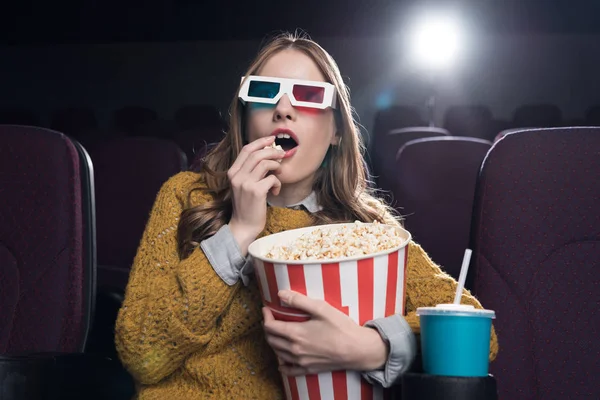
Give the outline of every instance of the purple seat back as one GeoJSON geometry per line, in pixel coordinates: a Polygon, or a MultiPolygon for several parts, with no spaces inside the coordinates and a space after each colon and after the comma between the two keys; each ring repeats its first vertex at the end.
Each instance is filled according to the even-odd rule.
{"type": "Polygon", "coordinates": [[[526,130],[532,129],[533,128],[529,128],[525,127],[526,128],[516,128],[503,130],[496,135],[493,142],[497,142],[506,136],[510,134],[526,130]]]}
{"type": "Polygon", "coordinates": [[[399,152],[396,167],[397,172],[393,192],[395,201],[401,214],[406,216],[405,225],[416,241],[423,245],[434,261],[441,265],[451,276],[458,278],[464,251],[468,247],[472,213],[476,182],[481,164],[492,143],[481,139],[447,136],[414,140],[406,143],[399,152]]]}
{"type": "Polygon", "coordinates": [[[561,110],[558,106],[550,104],[538,104],[534,105],[527,105],[519,107],[515,111],[512,124],[514,128],[523,128],[532,127],[541,128],[560,127],[563,123],[561,110]]]}
{"type": "Polygon", "coordinates": [[[442,128],[428,127],[411,127],[407,128],[395,129],[388,132],[388,134],[378,139],[377,144],[378,148],[376,160],[378,160],[379,168],[377,183],[383,190],[390,190],[395,179],[396,169],[396,159],[398,152],[407,142],[418,139],[432,137],[445,136],[450,135],[448,131],[442,128]]]}
{"type": "Polygon", "coordinates": [[[12,354],[32,352],[81,352],[84,348],[93,312],[95,269],[93,250],[93,220],[88,220],[93,213],[90,203],[94,192],[81,184],[92,185],[91,175],[82,176],[80,171],[92,172],[89,160],[79,156],[77,146],[63,134],[42,128],[0,124],[0,354],[12,354]]]}
{"type": "Polygon", "coordinates": [[[600,372],[600,273],[600,132],[600,128],[560,128],[527,130],[507,135],[493,146],[483,164],[476,192],[472,241],[473,250],[474,290],[485,307],[496,311],[497,318],[495,323],[500,345],[499,357],[491,365],[491,372],[498,380],[501,399],[552,399],[557,398],[600,399],[598,376],[600,372]]]}
{"type": "Polygon", "coordinates": [[[487,140],[491,140],[496,133],[498,123],[492,119],[492,113],[487,107],[483,106],[471,105],[473,106],[452,106],[446,111],[444,121],[444,128],[448,129],[452,135],[473,137],[487,140]]]}
{"type": "Polygon", "coordinates": [[[98,286],[107,286],[124,289],[127,282],[130,267],[140,242],[150,211],[160,187],[170,177],[187,168],[186,156],[174,142],[159,139],[137,137],[139,138],[124,138],[97,144],[89,149],[94,166],[96,189],[98,258],[98,286]]]}

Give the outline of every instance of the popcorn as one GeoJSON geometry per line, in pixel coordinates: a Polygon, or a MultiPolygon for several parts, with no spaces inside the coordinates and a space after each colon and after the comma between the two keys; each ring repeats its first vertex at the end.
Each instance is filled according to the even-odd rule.
{"type": "Polygon", "coordinates": [[[363,256],[388,250],[400,246],[403,240],[395,226],[381,224],[376,221],[372,224],[365,224],[358,221],[349,226],[326,228],[319,228],[301,236],[291,243],[274,247],[266,254],[265,258],[284,260],[322,260],[349,257],[363,256]]]}
{"type": "MultiPolygon", "coordinates": [[[[283,151],[283,150],[282,146],[278,145],[276,145],[275,140],[272,144],[272,145],[264,147],[264,149],[272,148],[283,151]]],[[[280,159],[276,160],[280,163],[282,162],[282,159],[280,159]]]]}

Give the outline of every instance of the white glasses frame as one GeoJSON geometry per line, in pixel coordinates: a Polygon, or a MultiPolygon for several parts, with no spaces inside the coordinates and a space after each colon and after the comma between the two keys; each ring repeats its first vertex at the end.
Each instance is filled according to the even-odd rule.
{"type": "Polygon", "coordinates": [[[252,102],[267,104],[277,104],[284,94],[287,94],[293,107],[305,107],[321,109],[325,109],[330,107],[335,109],[337,106],[337,92],[334,85],[326,82],[281,78],[251,75],[246,77],[242,77],[238,96],[243,103],[252,102]],[[295,85],[319,87],[324,89],[323,101],[320,103],[299,101],[293,96],[293,89],[295,85]],[[273,98],[256,97],[248,95],[250,84],[252,81],[280,83],[279,93],[273,98]]]}

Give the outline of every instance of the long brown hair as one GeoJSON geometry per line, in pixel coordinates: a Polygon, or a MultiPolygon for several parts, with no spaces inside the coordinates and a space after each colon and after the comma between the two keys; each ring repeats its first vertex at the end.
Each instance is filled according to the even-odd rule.
{"type": "MultiPolygon", "coordinates": [[[[369,187],[369,180],[363,156],[365,148],[351,108],[349,90],[344,83],[336,62],[320,45],[306,37],[286,33],[275,37],[262,48],[248,69],[245,76],[256,75],[269,58],[282,50],[293,49],[305,53],[316,63],[328,82],[334,84],[338,92],[336,116],[337,134],[341,140],[339,144],[331,147],[328,162],[318,171],[313,187],[323,211],[313,214],[314,225],[320,224],[355,221],[370,222],[377,221],[389,224],[399,224],[399,219],[389,207],[375,195],[374,190],[369,187]]],[[[238,156],[244,144],[244,111],[236,93],[230,107],[229,128],[224,138],[206,157],[202,166],[200,179],[208,192],[214,197],[212,202],[184,209],[180,219],[178,229],[178,245],[181,258],[186,258],[201,241],[215,234],[223,225],[228,223],[232,215],[232,192],[226,173],[238,156]]]]}

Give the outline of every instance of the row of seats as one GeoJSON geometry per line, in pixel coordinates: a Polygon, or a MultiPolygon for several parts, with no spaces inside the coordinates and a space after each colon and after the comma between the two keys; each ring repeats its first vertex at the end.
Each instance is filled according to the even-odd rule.
{"type": "Polygon", "coordinates": [[[399,151],[408,141],[420,138],[454,135],[460,137],[470,137],[485,140],[490,145],[512,131],[528,128],[540,128],[559,127],[569,123],[569,126],[600,125],[600,106],[590,108],[586,114],[586,121],[563,121],[561,111],[557,106],[548,104],[522,106],[516,109],[511,122],[494,119],[490,110],[484,106],[454,106],[445,111],[443,127],[431,127],[427,125],[416,107],[400,106],[392,106],[377,113],[374,127],[369,144],[369,164],[378,186],[384,190],[391,191],[396,179],[396,160],[399,151]]]}
{"type": "MultiPolygon", "coordinates": [[[[497,312],[496,328],[502,351],[490,370],[497,377],[501,399],[553,399],[558,392],[574,398],[599,398],[600,393],[595,381],[600,351],[597,335],[600,325],[598,306],[600,298],[598,270],[600,257],[600,156],[600,128],[567,128],[523,131],[508,134],[492,146],[488,141],[445,135],[407,142],[396,157],[400,173],[393,189],[401,212],[406,215],[406,226],[436,260],[459,258],[467,245],[474,249],[469,285],[485,305],[497,312]]],[[[184,167],[182,153],[170,145],[153,146],[151,139],[129,139],[90,149],[91,160],[83,148],[60,133],[32,127],[0,126],[0,267],[7,279],[0,279],[0,315],[5,323],[0,325],[0,355],[21,352],[81,352],[89,335],[94,306],[101,293],[95,294],[95,235],[97,231],[99,248],[121,242],[120,231],[138,223],[129,214],[137,201],[146,214],[161,183],[171,174],[184,167]],[[154,179],[142,175],[159,173],[139,158],[144,154],[158,165],[172,165],[172,171],[154,179]],[[112,182],[111,173],[129,176],[121,182],[112,182]],[[145,192],[146,200],[124,198],[145,192]],[[155,188],[144,192],[146,178],[155,188]],[[123,172],[136,163],[139,171],[123,172]]],[[[138,241],[143,224],[127,233],[132,244],[138,241]]],[[[128,269],[134,249],[121,255],[128,269]]],[[[459,263],[448,261],[445,267],[454,274],[459,263]]],[[[114,248],[106,255],[119,254],[120,249],[114,248]]],[[[112,385],[112,390],[124,392],[119,386],[112,385]]],[[[105,262],[122,263],[117,258],[105,262]]]]}
{"type": "Polygon", "coordinates": [[[414,237],[448,272],[457,277],[465,247],[473,249],[468,285],[486,307],[496,311],[495,325],[501,351],[489,371],[497,378],[500,399],[551,399],[555,398],[600,399],[600,388],[595,379],[600,370],[600,343],[597,339],[600,331],[600,202],[600,128],[556,128],[524,130],[509,133],[492,145],[479,139],[443,136],[408,141],[398,152],[396,163],[397,171],[392,189],[399,211],[406,215],[405,224],[414,237]]]}
{"type": "MultiPolygon", "coordinates": [[[[593,106],[586,111],[584,119],[578,120],[565,120],[559,107],[551,104],[539,104],[537,105],[527,105],[519,107],[515,110],[512,120],[508,121],[500,120],[493,117],[491,110],[487,107],[479,105],[455,106],[450,107],[445,111],[442,127],[456,135],[474,137],[492,141],[495,135],[506,129],[519,128],[574,126],[600,126],[600,106],[593,106]]],[[[413,126],[424,126],[428,125],[417,107],[403,106],[392,106],[377,113],[371,138],[377,138],[393,130],[413,126]]]]}
{"type": "MultiPolygon", "coordinates": [[[[398,171],[396,163],[399,152],[404,145],[411,140],[453,135],[456,133],[444,128],[421,126],[409,126],[411,127],[396,128],[373,137],[372,144],[368,156],[369,164],[371,171],[375,178],[377,185],[382,189],[388,191],[392,190],[398,171]]],[[[483,139],[477,139],[481,140],[490,146],[508,134],[528,128],[514,128],[495,132],[491,140],[483,139]]],[[[455,137],[469,137],[473,138],[475,135],[458,135],[455,137]]]]}
{"type": "MultiPolygon", "coordinates": [[[[393,130],[379,142],[381,146],[374,149],[379,151],[376,167],[379,174],[377,181],[379,188],[389,193],[391,202],[405,219],[405,224],[415,239],[423,245],[437,263],[443,266],[448,273],[458,279],[463,253],[469,242],[472,210],[477,177],[482,163],[492,145],[490,141],[475,138],[452,136],[444,128],[416,127],[393,130]]],[[[516,129],[501,132],[496,138],[495,143],[507,135],[523,130],[516,129]]]]}

